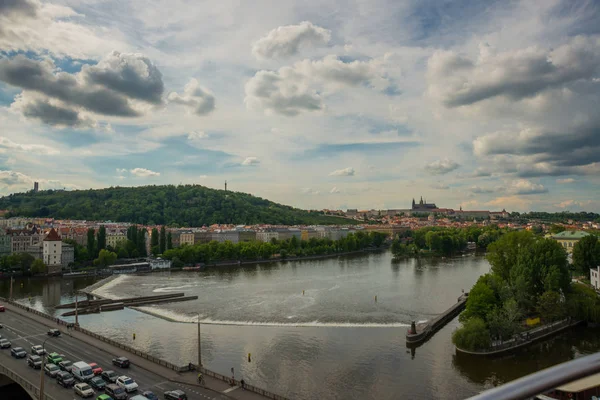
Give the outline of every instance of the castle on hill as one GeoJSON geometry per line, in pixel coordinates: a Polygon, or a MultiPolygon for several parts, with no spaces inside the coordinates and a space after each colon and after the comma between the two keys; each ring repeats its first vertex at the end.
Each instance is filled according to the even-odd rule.
{"type": "Polygon", "coordinates": [[[438,208],[435,203],[427,203],[425,199],[424,201],[422,195],[418,204],[416,203],[414,198],[413,197],[411,211],[419,212],[422,211],[430,211],[438,209],[438,208]]]}

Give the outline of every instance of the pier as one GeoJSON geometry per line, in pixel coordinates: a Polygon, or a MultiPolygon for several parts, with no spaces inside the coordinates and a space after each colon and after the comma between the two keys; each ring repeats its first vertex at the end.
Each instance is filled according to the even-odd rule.
{"type": "Polygon", "coordinates": [[[465,308],[468,297],[468,293],[465,293],[458,298],[457,303],[453,304],[450,308],[431,320],[418,324],[413,321],[410,328],[408,330],[406,336],[406,341],[408,345],[420,345],[460,313],[465,308]]]}

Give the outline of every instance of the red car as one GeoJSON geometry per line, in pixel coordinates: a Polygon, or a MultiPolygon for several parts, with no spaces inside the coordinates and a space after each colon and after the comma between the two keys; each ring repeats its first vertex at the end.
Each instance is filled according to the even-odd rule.
{"type": "Polygon", "coordinates": [[[91,367],[94,375],[100,375],[103,371],[103,369],[96,363],[89,363],[88,365],[91,367]]]}
{"type": "Polygon", "coordinates": [[[5,312],[5,306],[1,305],[0,306],[0,312],[5,312]]]}

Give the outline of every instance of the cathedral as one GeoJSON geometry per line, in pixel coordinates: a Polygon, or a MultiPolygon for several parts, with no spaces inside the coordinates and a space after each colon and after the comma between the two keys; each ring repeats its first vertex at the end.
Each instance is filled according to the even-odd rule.
{"type": "Polygon", "coordinates": [[[419,203],[417,204],[413,197],[412,204],[412,211],[430,211],[438,208],[435,203],[427,203],[425,199],[425,202],[421,196],[419,203]]]}

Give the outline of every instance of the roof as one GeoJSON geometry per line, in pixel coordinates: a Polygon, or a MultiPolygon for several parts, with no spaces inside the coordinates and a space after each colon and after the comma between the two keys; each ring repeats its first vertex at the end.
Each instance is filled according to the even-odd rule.
{"type": "Polygon", "coordinates": [[[52,228],[48,234],[43,240],[46,241],[61,241],[61,239],[60,237],[54,228],[52,228]]]}
{"type": "Polygon", "coordinates": [[[574,381],[562,386],[555,389],[563,392],[578,393],[588,389],[600,386],[600,373],[591,375],[581,379],[574,381]]]}
{"type": "Polygon", "coordinates": [[[588,232],[580,231],[564,231],[552,236],[555,239],[567,239],[578,240],[589,235],[589,233],[588,232]]]}

